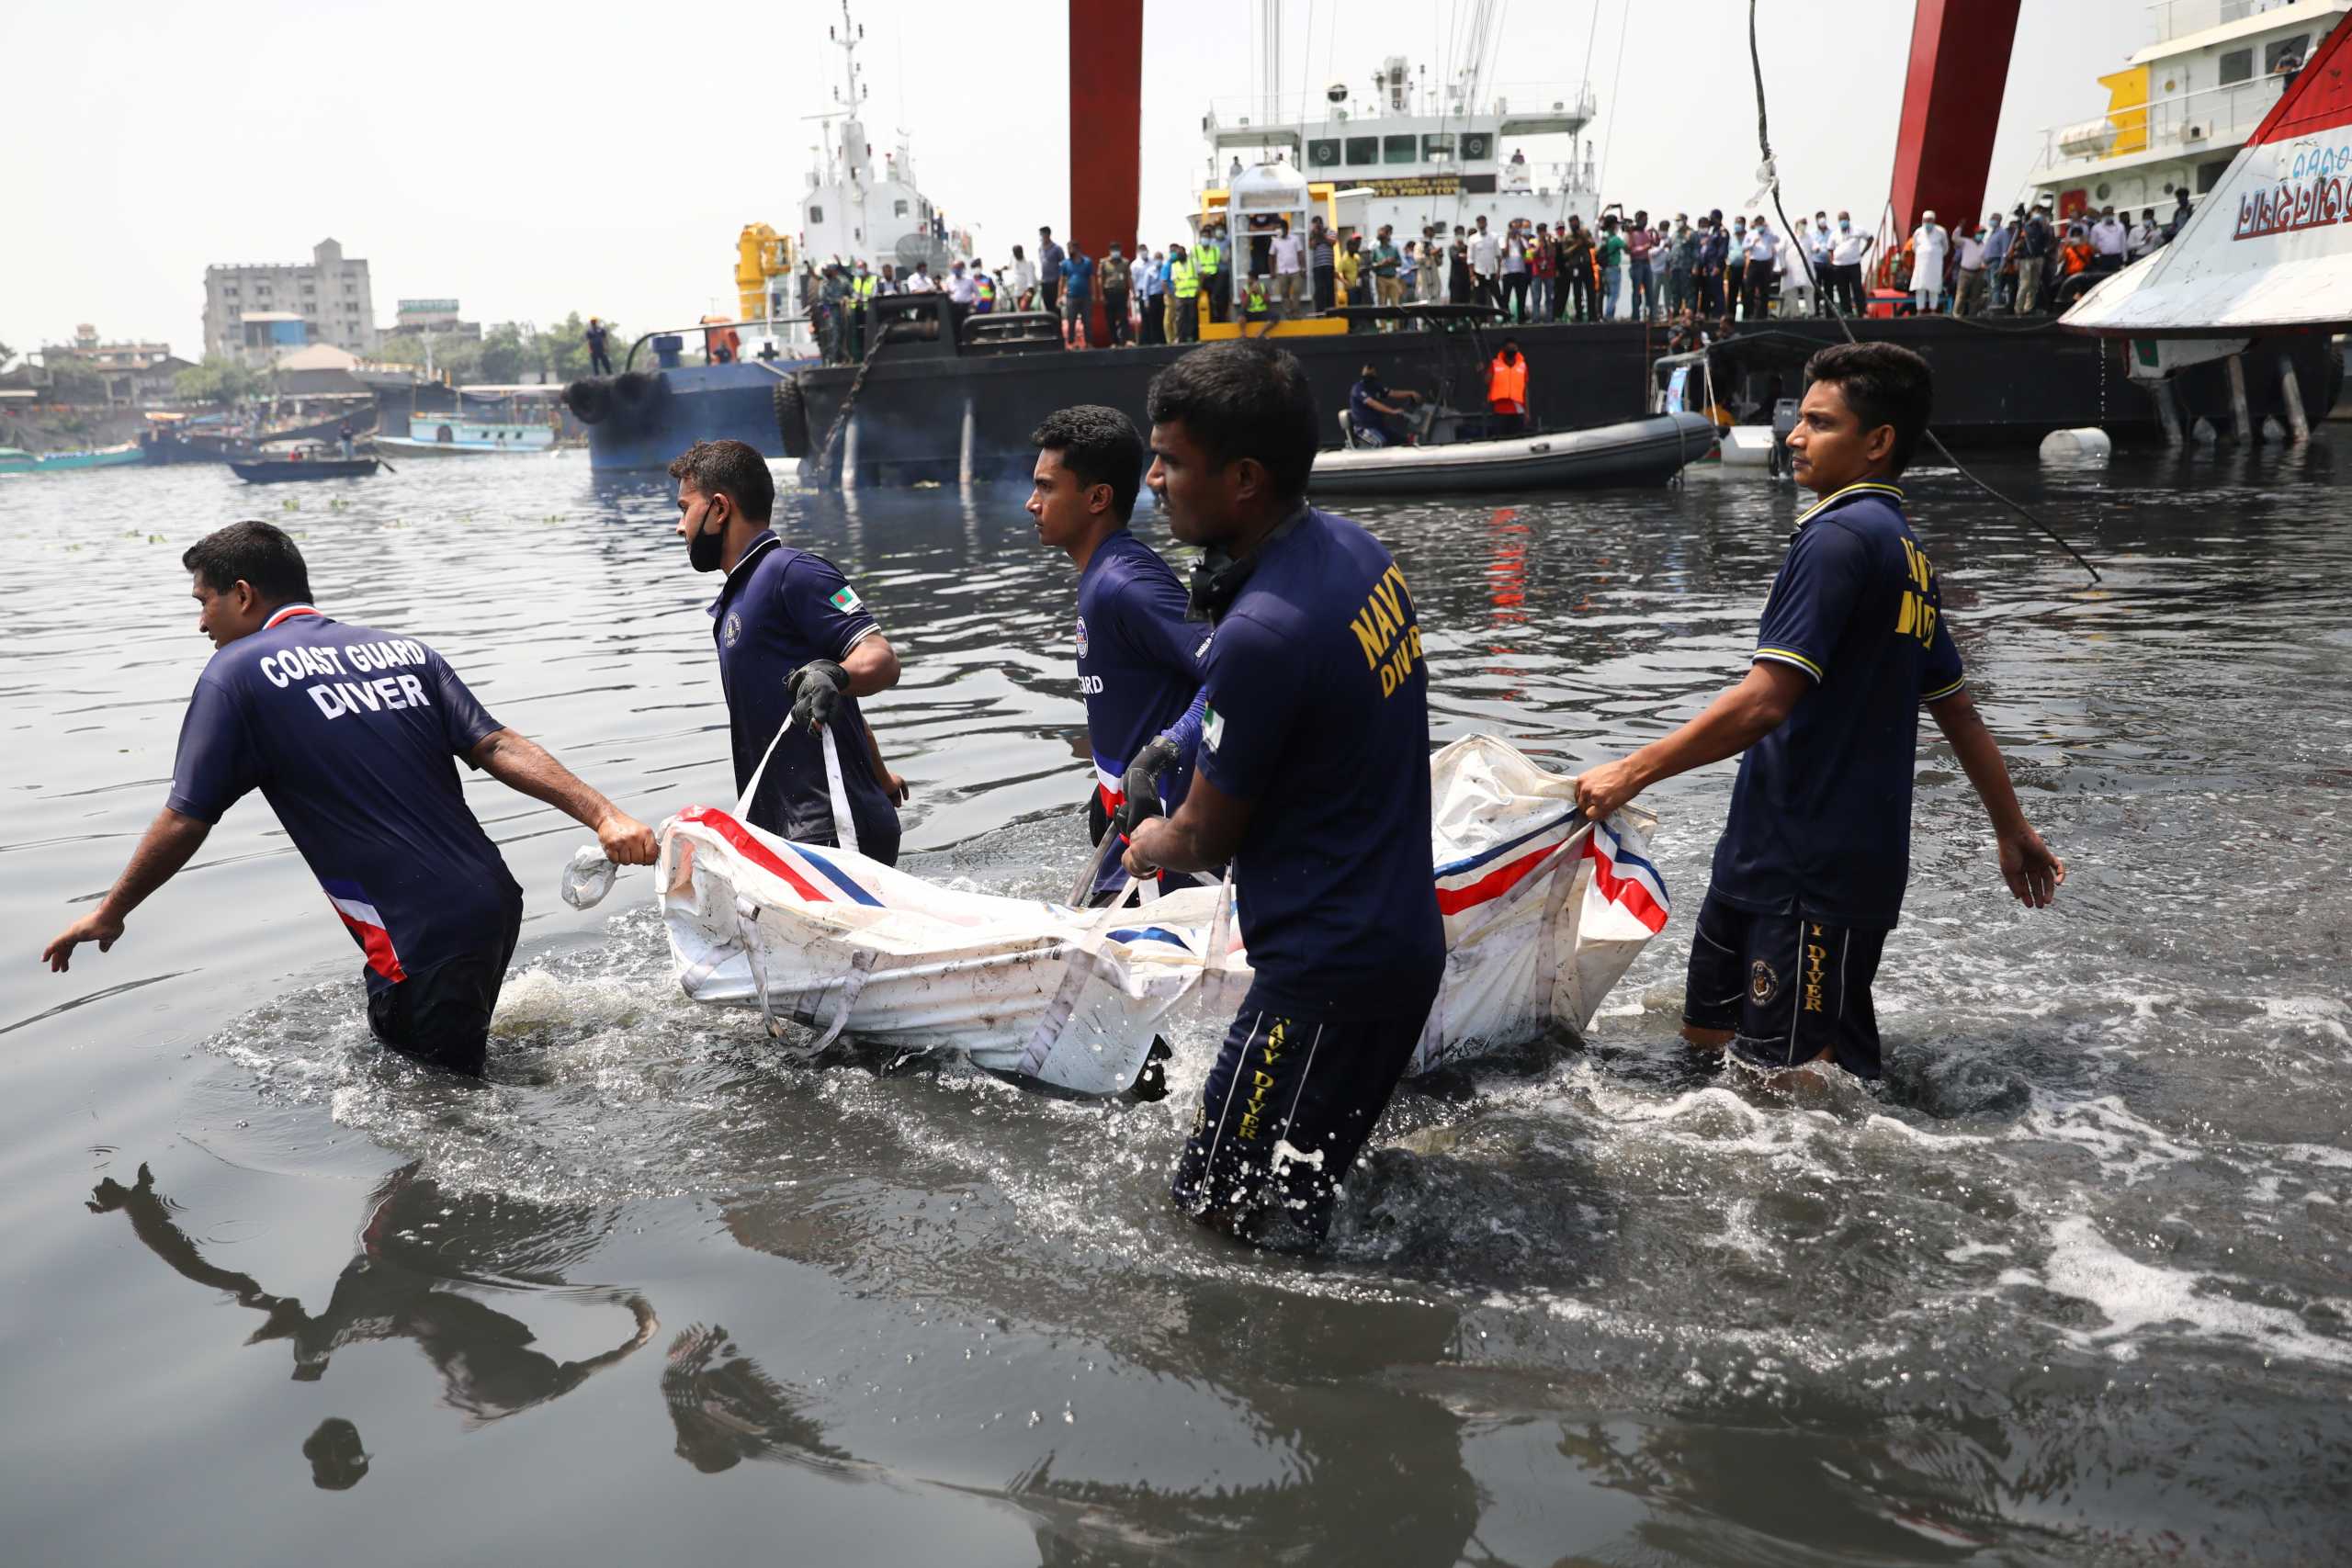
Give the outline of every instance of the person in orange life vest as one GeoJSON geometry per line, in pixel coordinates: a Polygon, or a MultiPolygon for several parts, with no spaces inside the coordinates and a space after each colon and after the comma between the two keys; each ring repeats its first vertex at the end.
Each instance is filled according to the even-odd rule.
{"type": "Polygon", "coordinates": [[[1496,434],[1520,434],[1527,429],[1527,363],[1515,339],[1507,339],[1488,368],[1488,400],[1493,416],[1492,426],[1496,434]]]}

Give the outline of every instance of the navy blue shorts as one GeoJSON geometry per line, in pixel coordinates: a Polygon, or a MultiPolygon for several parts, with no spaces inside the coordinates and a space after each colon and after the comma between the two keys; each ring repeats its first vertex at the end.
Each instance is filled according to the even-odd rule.
{"type": "Polygon", "coordinates": [[[486,933],[478,951],[444,961],[368,997],[370,1031],[382,1044],[423,1063],[472,1077],[481,1077],[486,1065],[487,1040],[492,1013],[519,937],[522,908],[519,899],[495,931],[486,933]]]}
{"type": "Polygon", "coordinates": [[[1261,1246],[1299,1247],[1317,1244],[1327,1233],[1339,1188],[1406,1070],[1421,1033],[1428,1008],[1378,1021],[1313,1022],[1284,1018],[1244,1001],[1208,1077],[1193,1129],[1171,1182],[1173,1197],[1197,1222],[1261,1246]]]}
{"type": "Polygon", "coordinates": [[[1864,1079],[1881,1077],[1881,1048],[1871,992],[1887,932],[1882,928],[1836,925],[1791,914],[1756,914],[1721,901],[1711,893],[1700,910],[1688,971],[1683,1020],[1695,1028],[1733,1031],[1730,1050],[1753,1066],[1777,1069],[1804,1064],[1826,1052],[1840,1067],[1864,1079]]]}

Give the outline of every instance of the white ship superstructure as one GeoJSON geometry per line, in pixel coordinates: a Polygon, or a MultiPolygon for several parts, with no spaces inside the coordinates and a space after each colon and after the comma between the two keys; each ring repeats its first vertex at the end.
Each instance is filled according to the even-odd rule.
{"type": "Polygon", "coordinates": [[[2112,205],[2120,213],[2154,209],[2161,220],[2171,213],[2181,190],[2195,201],[2214,189],[2243,144],[2320,43],[2352,7],[2352,0],[2163,0],[2148,6],[2156,40],[2130,56],[2124,70],[2098,79],[2109,91],[2109,109],[2097,118],[2045,131],[2043,150],[2029,181],[2035,195],[2052,202],[2061,219],[2112,205]]]}
{"type": "Polygon", "coordinates": [[[1470,226],[1482,214],[1498,232],[1515,218],[1558,226],[1571,214],[1594,222],[1596,177],[1591,144],[1578,139],[1597,112],[1590,86],[1534,84],[1488,87],[1482,66],[1467,66],[1436,87],[1406,56],[1384,59],[1363,93],[1342,81],[1316,95],[1272,95],[1213,101],[1203,125],[1210,151],[1202,191],[1223,189],[1238,170],[1279,159],[1300,169],[1311,181],[1333,183],[1351,221],[1368,236],[1391,224],[1398,240],[1418,239],[1424,226],[1470,226]]]}
{"type": "Polygon", "coordinates": [[[798,256],[803,263],[820,268],[833,260],[848,265],[864,258],[877,271],[887,263],[904,275],[923,261],[934,276],[944,273],[951,259],[969,256],[968,235],[948,227],[941,211],[918,189],[910,144],[904,128],[897,131],[895,146],[877,156],[865,118],[868,92],[855,54],[864,32],[851,18],[844,0],[842,23],[829,29],[829,39],[842,53],[843,85],[833,89],[834,107],[812,118],[823,126],[823,143],[814,148],[799,207],[798,256]]]}

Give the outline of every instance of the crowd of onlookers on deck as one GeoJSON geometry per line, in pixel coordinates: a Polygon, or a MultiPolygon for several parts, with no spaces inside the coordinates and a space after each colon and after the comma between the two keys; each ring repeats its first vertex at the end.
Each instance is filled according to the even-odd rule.
{"type": "Polygon", "coordinates": [[[1193,342],[1202,321],[1272,321],[1355,308],[1354,330],[1405,330],[1430,318],[1407,307],[1474,307],[1487,319],[1521,323],[1624,320],[1678,324],[1758,321],[1776,316],[2039,313],[2063,310],[2089,284],[2169,243],[2191,211],[2185,190],[2168,218],[2104,209],[2061,218],[2045,203],[1948,227],[1929,209],[1890,255],[1844,211],[1819,210],[1784,235],[1768,215],[1678,214],[1670,220],[1611,204],[1591,226],[1573,213],[1558,225],[1514,219],[1498,230],[1484,215],[1447,231],[1433,222],[1401,243],[1387,224],[1370,234],[1339,231],[1315,216],[1303,235],[1284,218],[1251,220],[1237,243],[1222,221],[1203,225],[1191,244],[1111,246],[1099,258],[1040,228],[1034,259],[1021,244],[994,267],[978,256],[900,267],[860,260],[806,265],[798,277],[798,301],[829,362],[853,361],[865,352],[866,303],[882,295],[944,294],[958,315],[1040,310],[1055,317],[1069,348],[1193,342]]]}

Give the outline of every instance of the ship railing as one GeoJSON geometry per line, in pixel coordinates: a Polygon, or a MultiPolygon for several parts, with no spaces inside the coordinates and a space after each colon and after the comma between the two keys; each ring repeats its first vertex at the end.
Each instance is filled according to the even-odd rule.
{"type": "Polygon", "coordinates": [[[654,329],[641,334],[633,341],[621,365],[624,373],[633,368],[636,354],[649,342],[657,336],[721,331],[732,328],[758,328],[770,336],[775,335],[775,329],[808,322],[809,318],[796,315],[765,317],[723,321],[699,321],[687,325],[654,329]]]}
{"type": "Polygon", "coordinates": [[[2096,152],[2068,152],[2063,141],[2086,142],[2086,121],[2048,128],[2035,174],[2053,176],[2092,173],[2118,158],[2151,153],[2189,153],[2213,147],[2233,148],[2251,133],[2283,93],[2287,78],[2277,72],[2241,82],[2188,92],[2111,113],[2106,119],[2111,132],[2096,152]]]}
{"type": "Polygon", "coordinates": [[[1324,134],[1344,134],[1335,128],[1407,118],[1483,120],[1514,116],[1559,115],[1590,120],[1598,116],[1597,96],[1589,84],[1521,82],[1491,85],[1483,102],[1466,107],[1441,87],[1414,87],[1407,91],[1403,108],[1392,108],[1385,92],[1333,104],[1322,89],[1301,93],[1227,96],[1211,99],[1204,122],[1204,133],[1231,132],[1260,127],[1284,133],[1322,127],[1324,134]]]}
{"type": "Polygon", "coordinates": [[[2148,6],[2156,41],[2161,42],[2298,5],[2301,0],[2154,0],[2148,6]]]}

